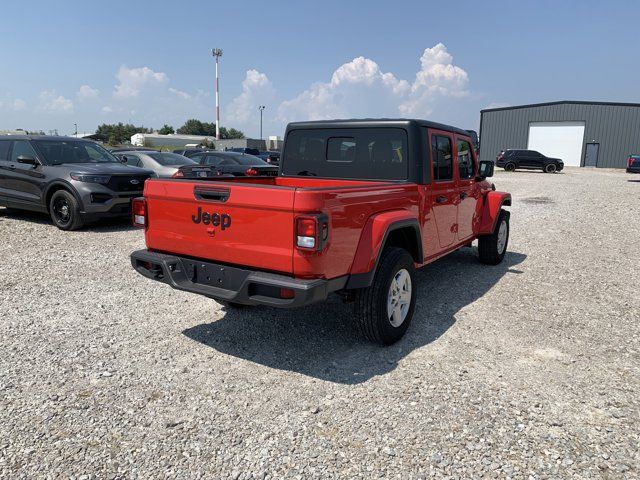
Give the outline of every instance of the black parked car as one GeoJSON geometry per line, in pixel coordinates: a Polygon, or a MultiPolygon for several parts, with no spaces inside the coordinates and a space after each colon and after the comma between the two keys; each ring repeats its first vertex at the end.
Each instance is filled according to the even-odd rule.
{"type": "Polygon", "coordinates": [[[626,171],[628,173],[640,173],[640,155],[630,155],[628,158],[628,163],[626,171]]]}
{"type": "Polygon", "coordinates": [[[260,158],[271,165],[275,165],[275,166],[279,165],[280,159],[280,152],[274,151],[260,151],[258,157],[260,158]]]}
{"type": "Polygon", "coordinates": [[[214,151],[214,150],[203,148],[191,148],[187,149],[179,149],[173,150],[173,153],[189,157],[194,154],[209,151],[214,151]]]}
{"type": "Polygon", "coordinates": [[[152,171],[124,165],[110,152],[93,141],[64,137],[20,135],[0,136],[0,206],[49,213],[55,225],[62,230],[74,230],[82,227],[85,222],[105,217],[130,216],[132,197],[141,196],[145,180],[155,175],[152,171]]]}
{"type": "Polygon", "coordinates": [[[272,166],[258,157],[242,153],[227,151],[210,151],[191,155],[190,158],[201,164],[213,167],[216,171],[218,175],[251,176],[261,175],[274,176],[278,175],[278,167],[272,166]]]}
{"type": "Polygon", "coordinates": [[[540,169],[547,173],[552,173],[560,171],[564,168],[564,162],[560,159],[547,157],[539,152],[532,150],[524,150],[508,149],[501,152],[496,159],[496,166],[504,168],[505,171],[514,171],[517,169],[540,169]]]}
{"type": "Polygon", "coordinates": [[[235,147],[225,150],[225,151],[241,153],[245,153],[251,155],[258,156],[260,155],[260,151],[258,149],[245,147],[235,147]]]}

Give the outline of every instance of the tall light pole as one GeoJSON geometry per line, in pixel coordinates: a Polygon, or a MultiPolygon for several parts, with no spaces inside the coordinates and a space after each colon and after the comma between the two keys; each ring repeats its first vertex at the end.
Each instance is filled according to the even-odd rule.
{"type": "Polygon", "coordinates": [[[258,107],[258,108],[260,112],[260,138],[262,141],[263,137],[263,111],[266,107],[263,105],[261,106],[258,107]]]}
{"type": "Polygon", "coordinates": [[[211,51],[215,58],[216,66],[215,70],[216,76],[216,91],[215,95],[216,105],[216,140],[219,140],[220,136],[219,130],[220,126],[220,118],[219,95],[219,80],[218,67],[219,59],[222,55],[223,51],[221,50],[223,49],[215,48],[211,51]]]}
{"type": "Polygon", "coordinates": [[[75,136],[77,139],[78,132],[77,127],[77,123],[74,123],[75,131],[75,136]]]}

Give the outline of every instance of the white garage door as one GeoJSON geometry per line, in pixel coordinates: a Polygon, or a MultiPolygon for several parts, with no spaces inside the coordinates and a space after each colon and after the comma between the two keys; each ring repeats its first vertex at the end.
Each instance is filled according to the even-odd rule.
{"type": "Polygon", "coordinates": [[[564,161],[565,166],[580,166],[581,162],[581,155],[584,136],[585,122],[532,122],[529,126],[529,130],[528,149],[537,151],[548,157],[558,158],[564,161]]]}

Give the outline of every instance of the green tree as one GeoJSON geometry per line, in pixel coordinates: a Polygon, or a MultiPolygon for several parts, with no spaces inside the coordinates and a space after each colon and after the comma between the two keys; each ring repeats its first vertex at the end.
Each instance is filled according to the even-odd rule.
{"type": "MultiPolygon", "coordinates": [[[[202,122],[196,119],[188,119],[182,127],[178,128],[177,132],[178,134],[197,135],[201,135],[215,137],[216,131],[215,123],[202,122]]],[[[233,128],[228,129],[224,127],[220,127],[220,139],[240,139],[245,137],[243,132],[233,128]]]]}
{"type": "Polygon", "coordinates": [[[230,128],[227,133],[227,137],[224,138],[235,139],[244,139],[245,137],[244,133],[241,131],[234,128],[230,128]]]}
{"type": "Polygon", "coordinates": [[[160,130],[159,128],[158,133],[163,135],[174,134],[175,132],[174,128],[172,126],[165,124],[164,125],[160,130]]]}
{"type": "Polygon", "coordinates": [[[125,124],[121,123],[115,124],[103,124],[98,127],[96,131],[96,134],[100,140],[109,142],[109,143],[114,145],[131,142],[130,141],[131,136],[137,133],[151,133],[153,130],[140,126],[138,127],[131,124],[125,124]]]}
{"type": "Polygon", "coordinates": [[[190,119],[185,122],[185,124],[179,128],[176,133],[186,135],[205,135],[204,130],[203,123],[196,119],[190,119]]]}

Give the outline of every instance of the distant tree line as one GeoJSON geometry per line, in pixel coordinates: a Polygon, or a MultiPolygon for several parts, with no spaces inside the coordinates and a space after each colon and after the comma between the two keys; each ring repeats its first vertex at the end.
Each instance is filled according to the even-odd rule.
{"type": "MultiPolygon", "coordinates": [[[[153,133],[152,129],[141,126],[136,126],[132,124],[124,124],[120,122],[116,124],[103,124],[98,127],[96,131],[96,135],[98,139],[111,145],[121,144],[130,142],[131,137],[137,133],[153,133]]],[[[186,135],[199,135],[215,137],[216,132],[215,123],[202,122],[196,119],[188,119],[185,124],[176,130],[172,126],[165,124],[157,133],[166,135],[176,133],[186,135]]],[[[246,137],[243,132],[234,128],[230,128],[220,127],[220,139],[241,139],[246,137]]]]}

